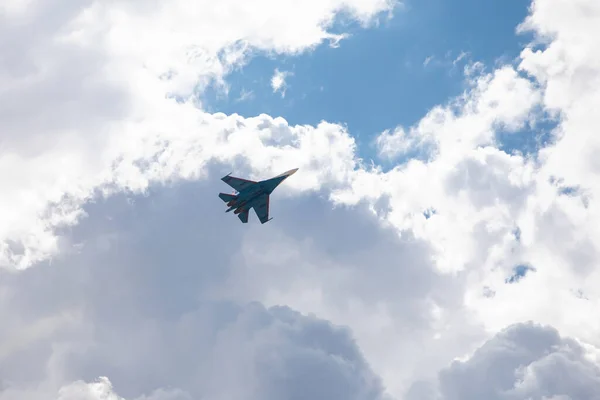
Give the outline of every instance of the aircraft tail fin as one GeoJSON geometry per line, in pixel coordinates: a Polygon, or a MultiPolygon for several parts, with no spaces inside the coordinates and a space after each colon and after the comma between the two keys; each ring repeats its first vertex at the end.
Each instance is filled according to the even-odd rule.
{"type": "Polygon", "coordinates": [[[235,195],[223,193],[219,193],[219,198],[221,198],[225,203],[229,203],[230,201],[238,199],[237,198],[237,196],[235,195]]]}
{"type": "Polygon", "coordinates": [[[248,223],[249,211],[250,210],[244,210],[244,211],[238,214],[238,218],[240,219],[242,223],[248,223]]]}

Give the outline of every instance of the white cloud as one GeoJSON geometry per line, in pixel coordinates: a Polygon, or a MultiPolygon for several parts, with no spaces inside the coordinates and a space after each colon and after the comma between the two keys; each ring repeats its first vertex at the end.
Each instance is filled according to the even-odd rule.
{"type": "MultiPolygon", "coordinates": [[[[61,4],[47,4],[48,10],[22,9],[29,26],[46,30],[22,43],[2,42],[3,49],[31,48],[30,54],[16,53],[2,73],[1,114],[12,135],[6,135],[2,182],[9,195],[3,196],[4,265],[23,268],[57,255],[49,268],[35,268],[2,281],[2,352],[0,397],[11,399],[85,396],[134,399],[140,396],[155,399],[207,395],[212,398],[285,398],[309,390],[310,398],[381,398],[381,388],[347,333],[311,318],[303,328],[302,317],[284,309],[265,310],[259,306],[238,312],[235,304],[204,301],[187,315],[172,302],[179,299],[179,308],[202,292],[168,284],[172,272],[163,263],[179,265],[184,259],[166,255],[164,246],[156,256],[154,272],[167,272],[161,277],[152,274],[150,263],[138,260],[136,242],[148,232],[182,230],[162,224],[127,235],[127,225],[103,233],[103,218],[85,234],[70,235],[64,225],[73,225],[83,212],[81,206],[98,192],[147,191],[151,183],[196,178],[206,172],[208,163],[241,161],[237,171],[269,173],[299,166],[304,171],[289,187],[302,190],[318,189],[325,181],[337,185],[354,165],[354,142],[341,126],[325,123],[317,127],[291,127],[283,120],[263,115],[252,119],[203,112],[191,103],[180,104],[166,94],[185,100],[213,80],[220,82],[229,69],[244,61],[246,48],[295,53],[329,39],[336,41],[340,38],[325,31],[336,11],[344,8],[364,23],[389,6],[388,2],[315,2],[292,8],[281,2],[264,2],[241,8],[237,2],[210,4],[194,9],[182,7],[184,3],[151,2],[141,7],[136,2],[80,3],[75,10],[61,4]],[[227,310],[237,325],[206,325],[207,317],[227,317],[227,310]],[[118,389],[113,390],[108,380],[86,383],[106,374],[118,389]],[[165,350],[180,342],[179,356],[165,350]],[[114,269],[104,268],[107,251],[114,269]],[[163,387],[183,387],[179,392],[166,392],[163,387]],[[54,229],[62,227],[60,242],[54,229]],[[336,168],[323,169],[323,161],[336,168]],[[164,287],[164,298],[155,290],[164,287]],[[135,266],[143,268],[129,276],[135,266]],[[129,242],[131,252],[122,252],[129,242]],[[325,375],[326,382],[314,382],[325,375]]],[[[18,25],[3,24],[3,38],[18,37],[18,25]]],[[[214,259],[213,275],[225,265],[225,259],[214,259]]],[[[229,255],[218,241],[211,246],[224,256],[229,255]]],[[[153,237],[145,246],[157,249],[158,241],[153,237]]],[[[232,240],[231,232],[223,231],[222,239],[232,240]]],[[[218,282],[206,275],[206,287],[218,282]]],[[[133,197],[136,211],[143,197],[133,197]]],[[[153,221],[154,209],[143,221],[153,221]]],[[[201,235],[204,249],[212,248],[201,235]]],[[[197,201],[186,209],[198,209],[197,201]]],[[[202,235],[216,234],[208,228],[202,235]]],[[[123,224],[123,214],[114,221],[123,224]]],[[[195,250],[186,260],[195,260],[195,250]]],[[[95,217],[91,210],[87,222],[95,217]]]]}
{"type": "Polygon", "coordinates": [[[467,152],[480,146],[490,145],[494,143],[495,129],[502,128],[509,131],[519,131],[531,117],[535,107],[541,100],[541,96],[529,80],[519,77],[517,72],[511,67],[504,67],[489,74],[479,75],[468,80],[473,88],[453,101],[446,107],[435,107],[416,125],[407,132],[400,126],[392,133],[386,131],[376,139],[380,154],[387,157],[397,157],[411,150],[418,150],[428,145],[435,145],[436,149],[428,152],[440,153],[438,159],[448,158],[459,159],[467,152]]]}
{"type": "MultiPolygon", "coordinates": [[[[152,149],[162,152],[160,158],[188,164],[184,175],[200,170],[205,159],[194,159],[187,146],[163,152],[161,145],[186,138],[199,144],[208,123],[222,124],[222,118],[206,115],[189,104],[180,105],[165,95],[188,99],[213,81],[223,85],[223,78],[231,68],[245,62],[247,50],[254,49],[294,54],[309,49],[325,40],[338,38],[326,30],[332,23],[336,11],[345,10],[363,23],[367,23],[393,4],[383,0],[368,1],[360,0],[307,2],[299,9],[289,2],[266,0],[246,6],[235,1],[195,3],[191,8],[184,2],[137,2],[133,1],[95,2],[83,0],[76,3],[49,2],[21,5],[18,14],[12,11],[1,14],[0,49],[8,61],[0,67],[0,117],[3,128],[0,182],[4,192],[0,205],[1,265],[23,268],[57,253],[61,245],[54,233],[55,228],[76,222],[80,213],[80,205],[93,195],[94,190],[108,186],[142,188],[148,174],[177,180],[179,171],[154,171],[125,164],[136,158],[149,157],[142,164],[157,156],[152,149]]],[[[220,156],[216,153],[208,154],[210,140],[202,143],[203,157],[220,156]]]]}
{"type": "Polygon", "coordinates": [[[513,247],[518,257],[538,267],[538,272],[527,278],[519,288],[500,284],[500,276],[486,278],[499,289],[493,302],[477,302],[478,295],[471,293],[471,300],[487,325],[496,329],[512,322],[531,319],[557,327],[562,333],[588,341],[598,346],[597,333],[600,327],[595,319],[589,317],[600,301],[600,293],[597,289],[600,278],[596,262],[599,258],[600,238],[597,221],[599,217],[594,198],[599,193],[598,176],[594,155],[600,148],[595,131],[595,115],[591,110],[600,106],[600,58],[592,49],[598,47],[598,39],[594,32],[600,20],[600,6],[595,2],[579,1],[567,4],[557,1],[536,1],[523,28],[532,29],[548,44],[543,50],[524,49],[521,56],[520,68],[535,77],[542,86],[544,109],[555,112],[560,121],[555,132],[555,143],[540,151],[538,166],[535,171],[536,190],[527,201],[527,205],[514,220],[521,229],[520,245],[513,247]],[[578,186],[580,190],[569,195],[561,193],[561,188],[578,186]]]}
{"type": "Polygon", "coordinates": [[[465,269],[470,274],[465,303],[490,332],[496,332],[509,324],[530,320],[553,325],[566,334],[599,346],[598,335],[600,327],[593,316],[600,300],[598,268],[599,250],[598,212],[592,197],[598,190],[598,174],[593,155],[597,153],[594,110],[600,106],[600,62],[594,49],[598,46],[598,35],[592,34],[599,21],[598,4],[591,2],[566,3],[540,0],[535,2],[525,27],[543,34],[549,45],[543,50],[524,49],[519,67],[537,79],[531,82],[511,68],[505,67],[483,76],[477,76],[482,67],[468,69],[474,88],[455,104],[433,110],[413,128],[397,127],[393,133],[385,132],[378,139],[381,155],[391,157],[402,157],[411,152],[425,150],[426,162],[411,161],[387,173],[356,173],[351,189],[338,190],[333,197],[336,202],[350,204],[365,201],[375,203],[385,197],[389,206],[379,214],[401,230],[409,230],[431,243],[436,253],[436,264],[443,270],[465,269]],[[535,122],[539,105],[559,118],[555,144],[541,151],[537,161],[506,154],[492,147],[498,127],[518,133],[523,124],[535,122]],[[537,272],[529,275],[517,285],[506,285],[505,281],[514,265],[528,263],[537,268],[537,272]],[[572,195],[561,194],[561,187],[580,187],[572,195]],[[429,208],[436,211],[429,220],[421,214],[429,208]],[[496,295],[489,299],[485,286],[496,295]]]}
{"type": "Polygon", "coordinates": [[[284,97],[287,89],[287,84],[286,79],[293,74],[288,71],[280,71],[279,69],[275,69],[274,74],[271,79],[271,86],[273,90],[273,93],[281,92],[282,99],[284,97]]]}
{"type": "Polygon", "coordinates": [[[412,159],[386,173],[356,172],[350,186],[334,191],[332,199],[341,204],[354,204],[363,200],[374,202],[385,196],[389,200],[382,216],[400,230],[411,230],[417,237],[427,240],[435,250],[434,259],[440,269],[446,271],[485,267],[512,268],[510,257],[500,260],[495,248],[506,240],[515,226],[517,218],[535,187],[533,163],[519,156],[511,156],[494,147],[496,129],[516,131],[523,127],[539,101],[540,96],[529,81],[520,77],[511,67],[505,67],[493,73],[473,78],[470,90],[447,106],[434,108],[415,126],[407,130],[399,126],[393,133],[385,132],[377,139],[381,155],[393,158],[416,152],[422,152],[424,161],[412,159]],[[435,210],[435,214],[428,219],[424,214],[428,210],[435,210]]]}
{"type": "MultiPolygon", "coordinates": [[[[593,33],[599,25],[600,5],[589,0],[570,3],[548,0],[540,0],[533,3],[532,14],[523,27],[535,30],[548,45],[542,50],[524,49],[518,68],[531,76],[522,78],[513,68],[506,67],[473,79],[474,88],[455,104],[433,110],[412,129],[397,128],[393,133],[385,132],[378,140],[382,155],[398,157],[423,148],[423,143],[436,147],[437,151],[429,149],[427,162],[411,161],[387,173],[357,173],[351,188],[337,191],[332,198],[339,203],[352,204],[362,201],[374,203],[385,197],[389,206],[380,215],[401,230],[409,230],[431,243],[436,251],[436,264],[443,270],[465,269],[470,276],[465,302],[490,332],[496,332],[509,324],[530,320],[553,325],[563,333],[599,346],[598,335],[600,328],[594,315],[600,300],[598,267],[600,243],[597,206],[592,199],[598,191],[598,170],[594,156],[598,151],[594,109],[600,107],[600,60],[597,55],[598,36],[593,33]],[[554,144],[541,150],[537,160],[508,155],[493,147],[495,133],[499,127],[517,133],[523,124],[535,122],[539,105],[559,118],[554,144]],[[532,264],[538,271],[530,274],[517,285],[506,285],[505,281],[514,266],[522,263],[532,264]],[[435,209],[435,213],[429,220],[421,214],[428,209],[435,209]],[[581,188],[570,194],[561,194],[561,188],[581,188]],[[496,294],[489,298],[489,289],[496,294]]],[[[482,68],[468,70],[471,76],[482,68]]]]}
{"type": "Polygon", "coordinates": [[[416,384],[409,393],[408,399],[468,400],[473,399],[507,400],[516,399],[587,399],[592,400],[600,398],[600,367],[587,359],[583,348],[574,340],[560,337],[557,331],[552,328],[529,323],[512,326],[499,333],[478,349],[466,361],[455,361],[452,365],[440,372],[437,386],[425,383],[416,384]]]}

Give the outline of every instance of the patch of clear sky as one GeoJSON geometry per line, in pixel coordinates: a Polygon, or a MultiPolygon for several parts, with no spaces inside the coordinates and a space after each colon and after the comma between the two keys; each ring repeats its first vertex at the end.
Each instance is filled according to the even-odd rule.
{"type": "MultiPolygon", "coordinates": [[[[264,113],[274,116],[282,116],[291,124],[317,124],[322,120],[346,124],[359,145],[359,155],[365,159],[376,158],[375,150],[371,145],[374,137],[386,129],[392,129],[398,125],[409,126],[419,121],[433,106],[445,103],[465,89],[463,69],[468,61],[484,62],[489,72],[498,64],[512,62],[531,39],[530,35],[516,35],[516,28],[526,17],[530,2],[525,0],[413,0],[396,10],[391,20],[382,19],[379,25],[365,30],[341,17],[331,31],[338,32],[349,32],[352,36],[340,42],[338,49],[323,45],[314,50],[295,57],[272,57],[261,55],[254,57],[248,65],[227,77],[230,88],[228,96],[210,89],[203,99],[209,111],[240,114],[248,118],[264,113]],[[271,82],[275,69],[289,72],[285,97],[279,92],[273,93],[271,82]]],[[[544,140],[552,124],[546,123],[516,134],[499,134],[498,138],[505,151],[521,150],[526,153],[534,152],[544,140]]]]}

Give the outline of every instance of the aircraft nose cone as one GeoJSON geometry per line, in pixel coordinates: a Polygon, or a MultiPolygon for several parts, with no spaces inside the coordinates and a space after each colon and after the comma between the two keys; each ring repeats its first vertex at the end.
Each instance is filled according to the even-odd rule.
{"type": "Polygon", "coordinates": [[[296,169],[293,169],[289,171],[288,172],[288,176],[290,176],[294,174],[299,168],[294,168],[296,169]]]}

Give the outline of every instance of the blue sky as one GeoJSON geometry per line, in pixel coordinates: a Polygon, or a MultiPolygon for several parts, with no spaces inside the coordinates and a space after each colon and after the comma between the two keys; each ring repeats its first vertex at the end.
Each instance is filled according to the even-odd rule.
{"type": "MultiPolygon", "coordinates": [[[[441,0],[409,1],[391,20],[383,20],[379,26],[365,30],[339,21],[332,31],[350,31],[352,36],[341,42],[339,48],[332,49],[324,45],[314,51],[295,57],[255,57],[247,66],[229,76],[230,90],[228,97],[210,90],[205,98],[209,110],[240,114],[247,117],[265,113],[286,118],[291,124],[316,124],[322,120],[346,123],[359,145],[359,154],[366,158],[376,158],[370,143],[376,134],[399,125],[409,126],[423,117],[430,108],[464,91],[463,67],[470,61],[483,61],[489,72],[495,64],[509,62],[518,56],[524,44],[531,39],[528,35],[516,35],[515,28],[526,18],[529,1],[465,0],[447,1],[441,0]],[[286,80],[288,86],[284,98],[271,90],[270,81],[275,69],[293,73],[286,80]],[[242,101],[244,93],[253,93],[242,101]]],[[[528,131],[523,135],[499,135],[508,152],[517,149],[529,152],[534,146],[534,132],[528,131]]]]}

